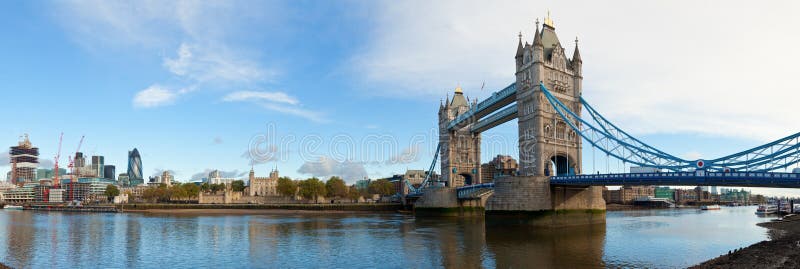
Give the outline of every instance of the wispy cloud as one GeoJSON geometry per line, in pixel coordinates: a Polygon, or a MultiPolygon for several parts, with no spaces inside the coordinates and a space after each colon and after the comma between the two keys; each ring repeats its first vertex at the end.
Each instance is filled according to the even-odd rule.
{"type": "Polygon", "coordinates": [[[318,123],[325,123],[329,121],[322,113],[314,111],[301,107],[298,99],[283,92],[249,91],[238,91],[229,94],[222,98],[222,101],[229,102],[249,102],[257,104],[266,109],[277,112],[305,118],[318,123]]]}
{"type": "Polygon", "coordinates": [[[270,92],[248,91],[237,91],[229,94],[223,98],[223,101],[267,101],[279,103],[284,103],[292,105],[296,105],[300,103],[295,97],[287,95],[286,93],[280,92],[270,92]]]}
{"type": "Polygon", "coordinates": [[[240,5],[230,2],[184,1],[163,2],[159,1],[141,1],[133,3],[114,1],[76,1],[57,4],[57,17],[76,42],[90,49],[123,48],[127,51],[135,47],[153,55],[163,55],[165,51],[175,51],[172,55],[161,56],[163,70],[172,76],[166,81],[157,82],[133,96],[133,107],[149,108],[173,104],[189,91],[178,91],[154,85],[167,84],[176,88],[232,90],[244,87],[257,88],[262,84],[270,82],[278,73],[276,68],[263,65],[263,59],[257,51],[248,49],[246,43],[238,41],[251,34],[241,29],[259,22],[270,21],[268,11],[280,10],[280,3],[270,3],[274,8],[264,3],[255,3],[251,5],[240,5]]]}
{"type": "Polygon", "coordinates": [[[200,83],[212,81],[223,82],[259,82],[274,76],[275,72],[261,67],[256,63],[250,60],[237,57],[225,51],[225,47],[210,48],[195,44],[191,45],[183,42],[177,50],[177,57],[173,58],[164,58],[163,65],[168,71],[177,76],[200,83]]]}

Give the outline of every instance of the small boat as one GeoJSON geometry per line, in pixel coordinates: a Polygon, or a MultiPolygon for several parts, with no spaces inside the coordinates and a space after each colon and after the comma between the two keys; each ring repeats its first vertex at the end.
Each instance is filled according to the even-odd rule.
{"type": "Polygon", "coordinates": [[[23,206],[13,205],[6,205],[2,208],[4,209],[9,210],[23,210],[23,206]]]}
{"type": "Polygon", "coordinates": [[[720,206],[715,204],[716,205],[705,205],[701,206],[701,210],[719,210],[721,209],[720,206]]]}
{"type": "Polygon", "coordinates": [[[772,204],[769,204],[765,205],[759,205],[759,207],[757,209],[756,214],[761,215],[773,214],[777,212],[779,210],[778,209],[777,205],[772,204]]]}

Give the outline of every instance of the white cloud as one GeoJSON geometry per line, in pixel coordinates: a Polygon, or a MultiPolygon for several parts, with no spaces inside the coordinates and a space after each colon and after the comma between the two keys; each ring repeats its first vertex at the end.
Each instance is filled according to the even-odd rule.
{"type": "MultiPolygon", "coordinates": [[[[230,170],[232,171],[219,170],[222,178],[239,178],[244,176],[247,175],[248,171],[230,170]]],[[[196,173],[191,176],[191,181],[198,181],[208,177],[208,174],[213,171],[219,169],[206,169],[201,172],[196,173]]]]}
{"type": "MultiPolygon", "coordinates": [[[[122,49],[127,53],[131,53],[132,49],[143,49],[145,53],[163,55],[165,51],[176,51],[175,56],[162,56],[162,67],[173,76],[170,81],[178,81],[176,88],[230,90],[267,82],[277,74],[276,68],[262,66],[263,56],[257,51],[247,49],[246,43],[238,42],[249,38],[254,25],[258,25],[260,30],[265,27],[274,27],[273,19],[282,15],[272,13],[283,9],[280,3],[252,3],[245,6],[230,2],[183,1],[164,2],[160,1],[139,1],[134,3],[110,1],[74,1],[55,4],[57,18],[76,42],[92,50],[99,48],[106,50],[122,49]]],[[[133,104],[138,107],[152,107],[170,104],[186,92],[176,92],[161,88],[142,91],[136,95],[133,104]]]]}
{"type": "Polygon", "coordinates": [[[177,173],[173,170],[157,168],[158,169],[154,169],[154,171],[151,176],[155,177],[156,176],[161,176],[165,171],[170,172],[168,173],[174,177],[176,174],[177,173]]]}
{"type": "Polygon", "coordinates": [[[304,163],[296,172],[322,178],[332,176],[338,176],[351,183],[362,179],[368,175],[362,163],[347,161],[337,161],[328,157],[322,156],[316,161],[309,161],[304,163]]]}
{"type": "Polygon", "coordinates": [[[274,75],[274,71],[264,69],[257,64],[247,59],[240,58],[227,52],[225,47],[218,47],[214,48],[204,47],[196,44],[192,45],[183,42],[177,50],[177,58],[164,58],[163,65],[167,70],[177,76],[186,78],[200,83],[205,82],[255,82],[263,80],[274,75]]]}
{"type": "Polygon", "coordinates": [[[761,140],[772,140],[800,130],[800,122],[793,118],[795,101],[800,99],[800,91],[794,83],[794,63],[800,61],[800,51],[792,48],[800,39],[794,28],[800,21],[792,12],[800,7],[798,2],[772,2],[768,4],[740,1],[711,4],[706,3],[621,1],[611,3],[559,1],[533,2],[499,2],[488,5],[483,2],[410,2],[376,4],[372,37],[363,51],[352,59],[354,73],[379,94],[400,97],[429,96],[442,97],[460,82],[467,94],[484,97],[514,81],[514,56],[517,45],[517,32],[522,30],[524,41],[532,42],[535,19],[545,16],[547,6],[551,11],[560,40],[571,55],[575,37],[579,35],[584,71],[584,97],[618,126],[637,135],[660,133],[698,133],[761,140]],[[484,92],[478,90],[484,80],[487,86],[484,92]]]}
{"type": "Polygon", "coordinates": [[[133,103],[134,107],[145,108],[149,108],[167,105],[174,103],[177,97],[186,91],[175,91],[171,90],[159,85],[155,84],[137,93],[133,99],[133,103]]]}
{"type": "Polygon", "coordinates": [[[266,101],[296,105],[300,102],[294,97],[282,92],[271,92],[249,91],[238,91],[229,94],[223,98],[223,101],[266,101]]]}
{"type": "Polygon", "coordinates": [[[420,159],[419,153],[421,148],[417,145],[415,145],[405,149],[399,154],[392,156],[385,162],[389,165],[396,164],[406,164],[415,162],[420,159]]]}

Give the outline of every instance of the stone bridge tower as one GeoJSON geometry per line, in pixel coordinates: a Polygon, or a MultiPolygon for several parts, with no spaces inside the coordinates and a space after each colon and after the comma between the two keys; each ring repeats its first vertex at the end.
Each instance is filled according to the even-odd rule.
{"type": "Polygon", "coordinates": [[[470,130],[471,124],[465,127],[455,131],[449,131],[447,125],[458,116],[466,112],[476,105],[477,99],[470,103],[459,86],[455,89],[455,93],[452,99],[448,97],[443,104],[440,105],[439,114],[439,140],[441,144],[440,154],[441,162],[441,180],[445,182],[448,187],[458,187],[473,184],[480,183],[480,149],[481,137],[479,133],[472,133],[470,130]]]}
{"type": "Polygon", "coordinates": [[[553,22],[547,15],[540,32],[538,19],[533,44],[523,43],[521,34],[516,55],[516,75],[519,133],[520,175],[525,176],[550,176],[571,173],[577,174],[581,172],[582,148],[581,139],[553,109],[540,89],[539,85],[540,81],[563,103],[579,115],[581,111],[580,99],[582,88],[582,62],[576,41],[575,49],[571,59],[567,58],[565,51],[558,39],[553,22]]]}

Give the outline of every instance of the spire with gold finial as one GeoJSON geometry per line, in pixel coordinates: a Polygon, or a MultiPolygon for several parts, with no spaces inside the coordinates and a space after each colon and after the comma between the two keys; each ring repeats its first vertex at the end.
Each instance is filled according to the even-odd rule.
{"type": "Polygon", "coordinates": [[[548,9],[547,14],[547,16],[544,21],[543,25],[546,25],[552,27],[550,28],[554,28],[554,25],[553,20],[552,20],[550,15],[550,11],[548,9]]]}
{"type": "Polygon", "coordinates": [[[463,94],[462,88],[460,86],[460,82],[455,89],[455,93],[458,94],[463,94]]]}

